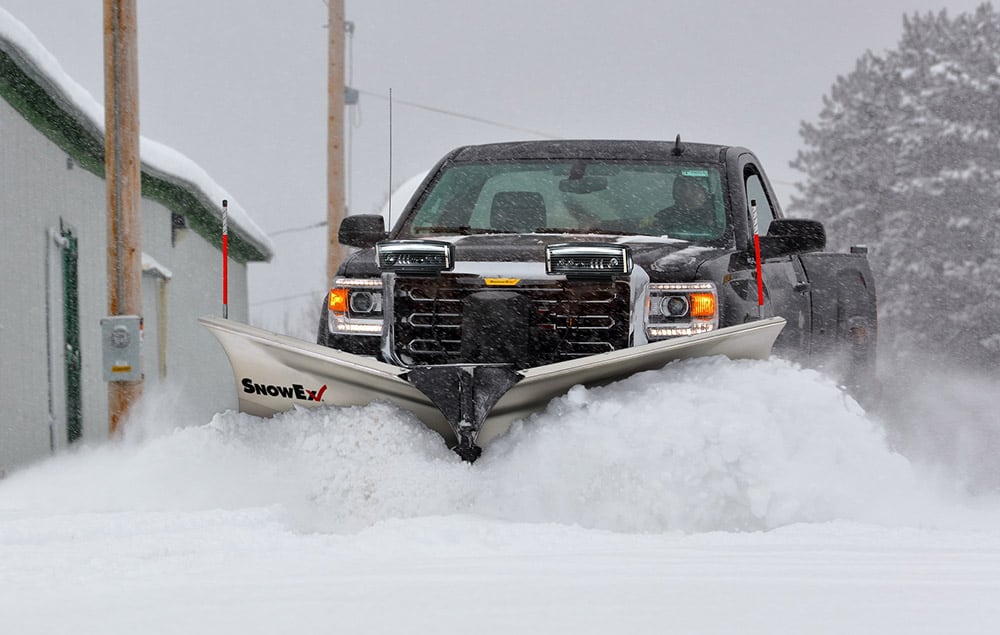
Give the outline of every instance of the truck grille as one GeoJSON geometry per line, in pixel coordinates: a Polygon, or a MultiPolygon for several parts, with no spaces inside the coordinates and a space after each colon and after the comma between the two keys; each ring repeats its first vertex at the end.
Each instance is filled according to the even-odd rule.
{"type": "MultiPolygon", "coordinates": [[[[628,280],[543,280],[523,281],[515,287],[498,289],[526,296],[531,301],[532,313],[528,327],[532,344],[529,360],[508,360],[523,368],[625,348],[629,345],[630,293],[628,280]]],[[[470,294],[488,290],[497,291],[498,287],[486,287],[479,276],[442,275],[434,278],[397,276],[393,292],[393,349],[397,358],[408,365],[462,363],[462,323],[464,301],[470,294]]]]}

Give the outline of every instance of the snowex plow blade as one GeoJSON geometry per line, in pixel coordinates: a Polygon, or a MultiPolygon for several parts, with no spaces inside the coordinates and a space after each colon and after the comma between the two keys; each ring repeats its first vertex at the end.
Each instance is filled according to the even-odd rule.
{"type": "Polygon", "coordinates": [[[466,460],[476,460],[485,444],[507,431],[512,422],[545,408],[552,399],[566,393],[574,385],[594,386],[622,379],[639,372],[661,368],[670,361],[699,357],[721,355],[734,359],[766,359],[786,320],[776,317],[707,332],[516,371],[502,364],[453,364],[407,368],[387,364],[368,357],[351,354],[221,318],[204,317],[199,320],[221,343],[230,361],[236,380],[240,412],[265,417],[300,406],[313,407],[322,405],[351,406],[386,400],[412,412],[426,425],[437,432],[466,460]]]}

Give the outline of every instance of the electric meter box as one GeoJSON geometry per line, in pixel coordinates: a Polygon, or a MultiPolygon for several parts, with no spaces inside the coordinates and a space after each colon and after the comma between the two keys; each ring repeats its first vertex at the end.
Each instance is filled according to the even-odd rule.
{"type": "Polygon", "coordinates": [[[142,320],[140,316],[126,315],[101,318],[104,380],[109,382],[116,381],[138,381],[142,379],[141,347],[142,333],[142,320]]]}

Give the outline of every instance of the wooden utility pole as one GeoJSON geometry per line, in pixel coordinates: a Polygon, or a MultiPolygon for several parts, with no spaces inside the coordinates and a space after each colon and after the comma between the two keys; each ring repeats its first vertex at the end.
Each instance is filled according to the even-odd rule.
{"type": "MultiPolygon", "coordinates": [[[[139,149],[138,84],[136,0],[104,0],[105,106],[106,129],[105,160],[107,195],[107,262],[109,315],[142,315],[141,226],[140,202],[141,198],[141,169],[139,149]]],[[[115,434],[132,406],[142,394],[142,379],[135,381],[111,381],[108,385],[109,432],[115,434]]]]}
{"type": "Polygon", "coordinates": [[[329,39],[328,106],[328,162],[327,179],[328,201],[328,232],[327,281],[331,281],[347,251],[338,241],[340,224],[345,214],[345,162],[344,139],[345,106],[344,93],[345,71],[344,57],[345,45],[344,0],[329,0],[329,19],[328,23],[329,39]]]}

